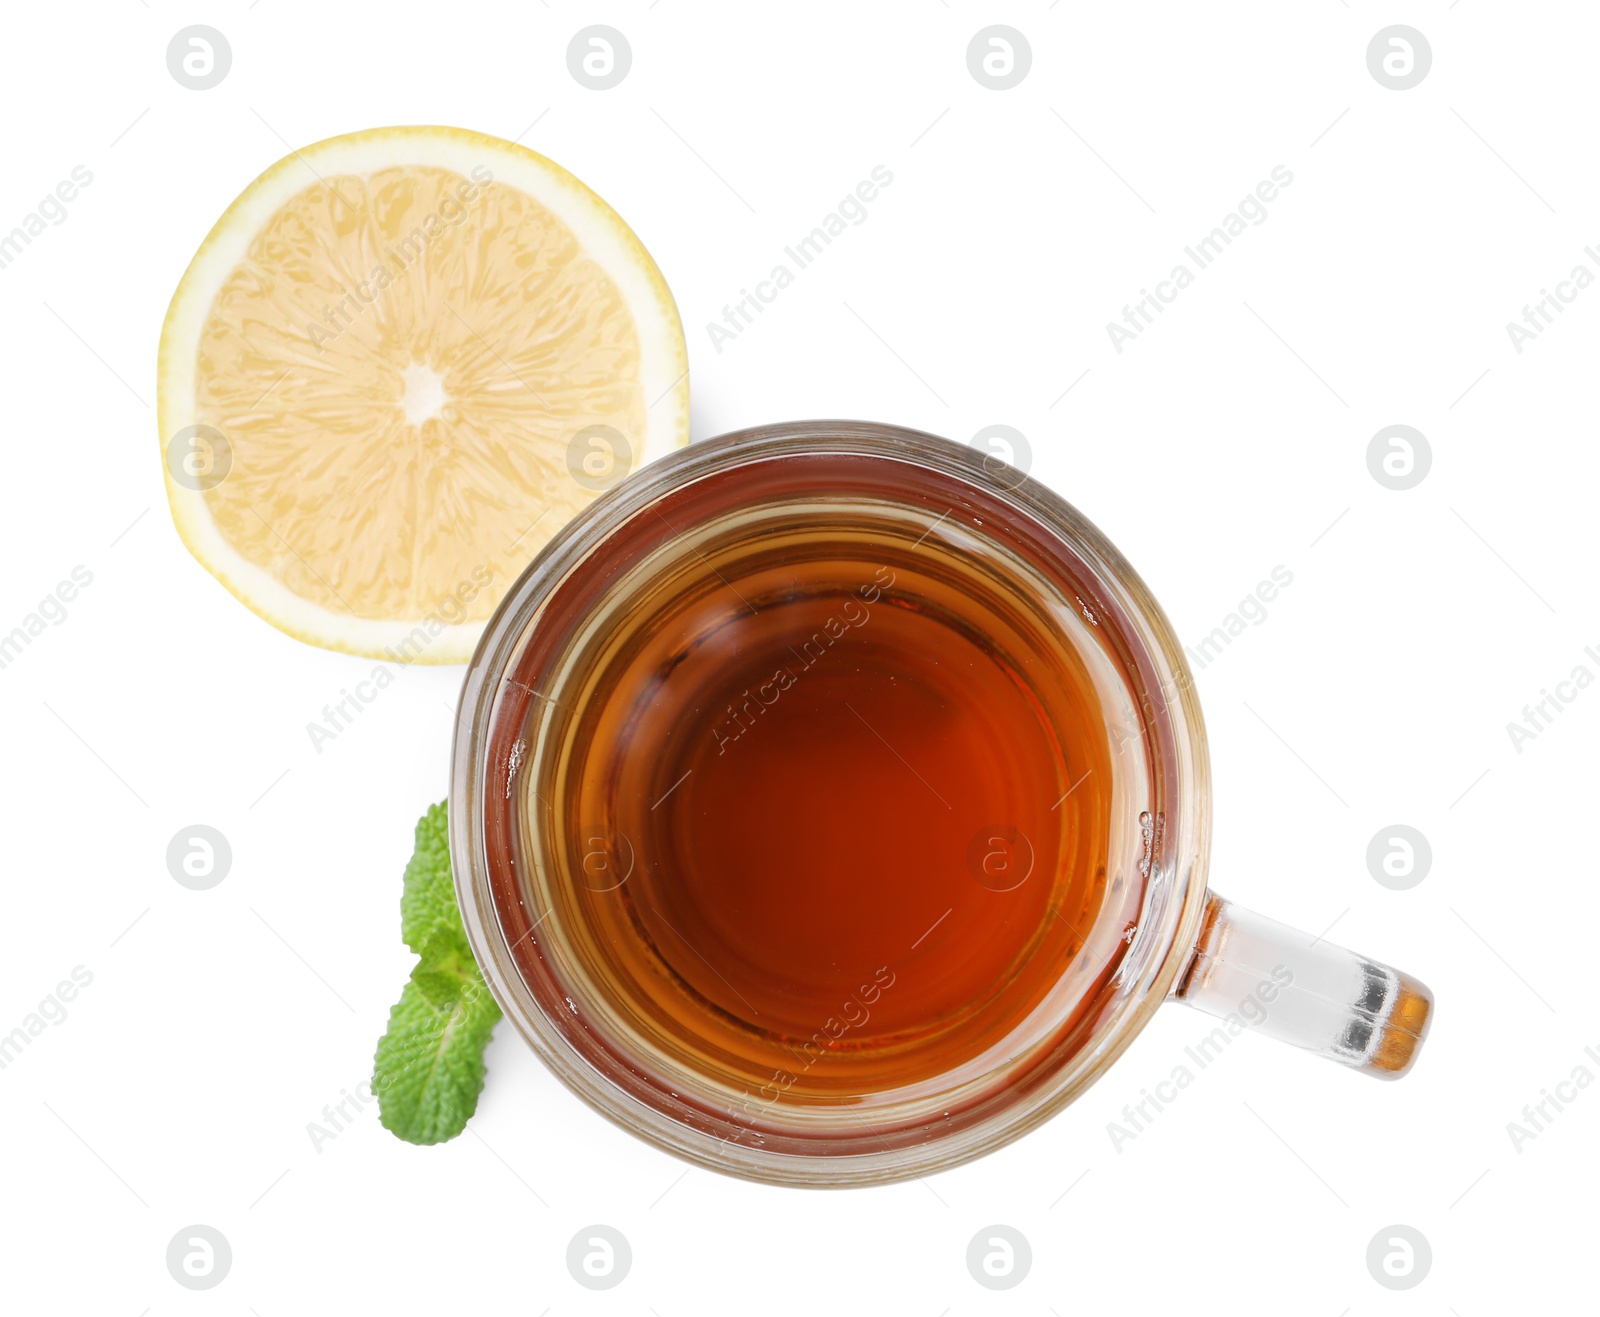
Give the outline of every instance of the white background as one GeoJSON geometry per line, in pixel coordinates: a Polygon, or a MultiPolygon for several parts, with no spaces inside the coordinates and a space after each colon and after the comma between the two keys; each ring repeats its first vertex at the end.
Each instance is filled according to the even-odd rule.
{"type": "Polygon", "coordinates": [[[0,277],[7,411],[0,632],[16,624],[77,564],[94,582],[0,677],[7,833],[0,1033],[18,1024],[78,964],[94,981],[1,1077],[0,1303],[9,1311],[91,1313],[730,1313],[1419,1312],[1591,1310],[1596,1087],[1517,1151],[1505,1126],[1600,1044],[1593,994],[1594,861],[1586,847],[1600,686],[1517,753],[1505,726],[1600,643],[1593,584],[1594,374],[1600,291],[1587,291],[1519,355],[1504,328],[1600,241],[1594,144],[1596,16],[1587,6],[1327,2],[1252,6],[916,3],[773,6],[692,3],[359,5],[111,0],[98,6],[8,5],[0,73],[8,129],[0,230],[82,164],[95,181],[0,277]],[[503,1024],[472,1133],[431,1150],[399,1144],[369,1111],[317,1152],[305,1127],[361,1079],[412,958],[399,941],[397,898],[415,816],[443,794],[458,669],[412,669],[319,755],[305,726],[372,665],[288,640],[237,604],[180,546],[164,504],[154,406],[156,339],[172,288],[215,216],[287,147],[370,126],[434,121],[516,138],[569,167],[618,208],[654,254],[678,298],[691,351],[694,437],[769,420],[836,415],[892,421],[963,439],[996,422],[1030,437],[1034,468],[1124,549],[1192,646],[1280,563],[1295,581],[1200,678],[1217,782],[1213,884],[1232,899],[1415,972],[1438,994],[1437,1027],[1413,1075],[1386,1086],[1256,1037],[1244,1038],[1119,1152],[1105,1127],[1210,1027],[1200,1014],[1168,1006],[1102,1084],[1041,1132],[929,1183],[836,1194],[762,1188],[686,1167],[608,1126],[559,1086],[503,1024]],[[878,164],[895,175],[870,212],[720,355],[704,328],[878,164]],[[1121,355],[1104,328],[1279,164],[1294,184],[1121,355]],[[231,1240],[233,1271],[209,1294],[179,1289],[163,1262],[173,1232],[203,1221],[231,1240]],[[591,1294],[566,1272],[566,1242],[592,1221],[623,1230],[635,1259],[621,1287],[591,1294]],[[235,865],[215,891],[184,891],[166,873],[168,839],[196,821],[227,834],[235,865]],[[979,1288],[964,1265],[968,1239],[998,1221],[1032,1241],[1032,1274],[1006,1294],[979,1288]],[[1367,1241],[1392,1222],[1422,1230],[1435,1258],[1420,1288],[1391,1294],[1366,1272],[1367,1241]],[[1413,891],[1385,891],[1366,872],[1368,839],[1398,821],[1431,839],[1433,870],[1413,891]],[[166,70],[167,41],[195,21],[225,32],[234,67],[215,90],[187,91],[166,70]],[[567,41],[591,22],[625,33],[634,67],[614,91],[583,89],[566,71],[567,41]],[[965,65],[969,38],[997,21],[1026,34],[1034,64],[1014,91],[980,88],[965,65]],[[1434,66],[1412,91],[1381,88],[1364,61],[1369,38],[1393,22],[1425,32],[1434,66]],[[1433,468],[1406,493],[1380,487],[1364,458],[1376,430],[1403,422],[1428,436],[1433,468]]]}

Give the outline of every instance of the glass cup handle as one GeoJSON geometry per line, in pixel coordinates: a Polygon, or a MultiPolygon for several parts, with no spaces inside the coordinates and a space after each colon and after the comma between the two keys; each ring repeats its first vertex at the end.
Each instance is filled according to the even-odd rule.
{"type": "Polygon", "coordinates": [[[1265,918],[1209,892],[1200,935],[1171,996],[1206,1013],[1229,1021],[1235,1033],[1246,1027],[1382,1079],[1398,1079],[1410,1069],[1426,1035],[1433,1013],[1433,995],[1425,985],[1400,971],[1265,918]]]}

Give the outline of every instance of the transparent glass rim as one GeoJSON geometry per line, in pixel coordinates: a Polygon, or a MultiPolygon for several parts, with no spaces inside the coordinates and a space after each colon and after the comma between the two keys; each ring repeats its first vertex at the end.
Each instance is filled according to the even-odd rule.
{"type": "Polygon", "coordinates": [[[555,536],[518,578],[490,620],[466,672],[455,726],[449,810],[450,843],[458,896],[468,937],[490,990],[514,1026],[555,1075],[589,1106],[636,1137],[709,1169],[763,1182],[810,1187],[846,1187],[894,1182],[948,1169],[1012,1142],[1075,1100],[1121,1055],[1172,990],[1199,934],[1206,898],[1210,826],[1209,765],[1201,711],[1183,651],[1157,602],[1122,555],[1086,517],[1042,484],[984,452],[923,432],[872,422],[815,420],[758,426],[696,443],[652,463],[595,501],[555,536]],[[680,1123],[617,1088],[565,1043],[524,981],[499,917],[489,870],[484,806],[494,698],[522,640],[554,592],[621,526],[670,491],[750,462],[803,454],[850,454],[913,463],[996,496],[1061,542],[1094,573],[1096,586],[1116,602],[1144,669],[1145,738],[1163,789],[1164,832],[1145,905],[1116,1001],[1090,1040],[1038,1090],[967,1129],[909,1147],[859,1153],[796,1155],[731,1142],[680,1123]]]}

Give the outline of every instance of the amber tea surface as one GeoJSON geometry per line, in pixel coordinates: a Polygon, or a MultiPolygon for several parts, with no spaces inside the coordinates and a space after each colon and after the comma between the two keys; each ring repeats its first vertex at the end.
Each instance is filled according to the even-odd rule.
{"type": "MultiPolygon", "coordinates": [[[[845,497],[729,511],[660,561],[606,583],[614,599],[584,639],[581,663],[539,687],[539,714],[554,721],[549,750],[525,783],[524,806],[560,861],[535,900],[551,907],[533,942],[571,979],[581,970],[584,998],[567,1002],[579,1028],[626,1033],[684,1069],[721,1078],[736,1115],[757,1122],[764,1108],[859,1102],[977,1066],[1035,1026],[1066,968],[1083,950],[1104,902],[1112,771],[1102,701],[1059,616],[983,540],[981,524],[845,497]]],[[[1071,1024],[1058,998],[1049,1004],[1058,1036],[1071,1024]]]]}

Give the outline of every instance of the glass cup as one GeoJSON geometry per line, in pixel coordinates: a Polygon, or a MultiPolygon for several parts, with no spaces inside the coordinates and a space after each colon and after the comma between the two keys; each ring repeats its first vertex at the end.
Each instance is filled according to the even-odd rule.
{"type": "Polygon", "coordinates": [[[1413,1063],[1433,1014],[1429,989],[1395,969],[1240,909],[1208,890],[1209,770],[1201,712],[1184,656],[1161,609],[1120,553],[1068,503],[994,455],[914,431],[870,423],[815,421],[746,429],[668,455],[615,487],[567,526],[523,573],[490,621],[466,675],[455,735],[449,820],[458,895],[470,942],[492,993],[529,1044],[573,1093],[632,1134],[711,1169],[769,1182],[822,1187],[885,1183],[949,1168],[1014,1140],[1082,1094],[1117,1059],[1164,1001],[1177,1000],[1226,1021],[1229,1034],[1253,1029],[1378,1078],[1399,1078],[1413,1063]],[[584,666],[653,586],[734,543],[759,544],[765,528],[804,520],[808,508],[848,512],[897,536],[936,535],[1019,581],[1091,677],[1106,731],[1107,883],[1098,915],[1039,1007],[1001,1041],[944,1073],[891,1089],[810,1102],[732,1078],[712,1060],[665,1046],[601,988],[569,916],[576,884],[604,891],[646,860],[620,845],[573,868],[564,801],[547,796],[584,666]]]}

